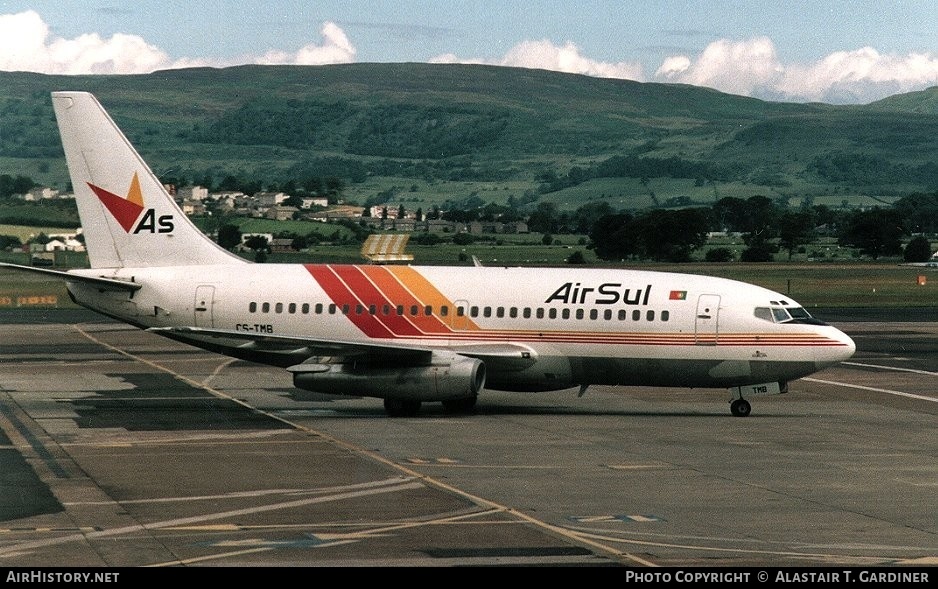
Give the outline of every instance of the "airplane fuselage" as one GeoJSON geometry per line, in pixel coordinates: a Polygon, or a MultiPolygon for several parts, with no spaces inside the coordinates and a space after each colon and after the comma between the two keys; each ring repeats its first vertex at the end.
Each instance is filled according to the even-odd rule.
{"type": "MultiPolygon", "coordinates": [[[[776,321],[772,311],[798,308],[798,304],[771,290],[735,281],[694,275],[625,270],[468,267],[253,264],[226,266],[124,268],[106,276],[146,285],[135,293],[103,293],[93,286],[71,283],[69,289],[80,304],[148,329],[189,326],[224,332],[386,344],[453,352],[467,357],[486,356],[487,388],[521,391],[553,390],[587,384],[724,387],[770,382],[786,383],[844,359],[854,352],[853,342],[836,329],[818,322],[776,321]]],[[[195,334],[176,337],[202,347],[248,359],[285,366],[296,363],[291,354],[245,345],[239,339],[195,334]]]]}

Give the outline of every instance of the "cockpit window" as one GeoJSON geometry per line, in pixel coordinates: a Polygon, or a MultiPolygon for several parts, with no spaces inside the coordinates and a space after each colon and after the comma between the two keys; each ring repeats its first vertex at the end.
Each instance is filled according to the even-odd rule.
{"type": "Polygon", "coordinates": [[[754,313],[755,317],[763,320],[772,322],[774,321],[772,313],[770,308],[765,307],[756,307],[754,313]]]}
{"type": "Polygon", "coordinates": [[[793,307],[788,309],[789,312],[794,319],[809,319],[813,318],[804,308],[800,307],[793,307]]]}
{"type": "Polygon", "coordinates": [[[767,321],[778,323],[792,323],[805,324],[824,325],[825,323],[812,317],[808,311],[802,307],[758,307],[754,309],[754,317],[767,321]]]}

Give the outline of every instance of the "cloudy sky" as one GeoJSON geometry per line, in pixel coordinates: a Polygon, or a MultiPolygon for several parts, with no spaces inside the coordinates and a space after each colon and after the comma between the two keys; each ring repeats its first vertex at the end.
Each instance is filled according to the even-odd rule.
{"type": "Polygon", "coordinates": [[[0,0],[0,70],[68,74],[125,74],[192,66],[222,67],[241,64],[325,64],[363,62],[481,63],[544,69],[649,82],[687,83],[764,99],[802,102],[865,103],[896,93],[938,86],[938,2],[921,0],[810,0],[627,1],[623,0],[393,0],[295,0],[137,1],[99,0],[0,0]]]}

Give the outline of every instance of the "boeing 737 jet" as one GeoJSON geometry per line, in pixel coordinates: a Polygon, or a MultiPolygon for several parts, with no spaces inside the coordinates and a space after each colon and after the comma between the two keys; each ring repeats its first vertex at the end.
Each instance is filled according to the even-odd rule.
{"type": "Polygon", "coordinates": [[[192,224],[95,98],[87,92],[54,92],[52,98],[85,238],[91,269],[59,270],[2,264],[9,267],[62,277],[75,303],[137,327],[214,352],[287,369],[297,388],[333,395],[381,398],[389,415],[411,416],[426,402],[440,402],[452,412],[470,412],[485,389],[532,392],[601,385],[728,388],[732,414],[742,417],[751,413],[750,396],[785,392],[788,383],[851,357],[856,347],[848,335],[814,318],[791,298],[755,285],[706,276],[621,269],[466,267],[249,263],[218,246],[192,224]]]}

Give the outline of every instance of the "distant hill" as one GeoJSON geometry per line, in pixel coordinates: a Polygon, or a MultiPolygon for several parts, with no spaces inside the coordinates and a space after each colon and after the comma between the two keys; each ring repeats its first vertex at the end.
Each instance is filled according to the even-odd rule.
{"type": "Polygon", "coordinates": [[[925,90],[896,95],[871,103],[870,107],[897,112],[934,115],[938,115],[938,87],[932,87],[925,90]]]}
{"type": "Polygon", "coordinates": [[[879,202],[911,192],[938,190],[938,89],[897,96],[866,106],[772,103],[691,86],[631,82],[543,71],[475,65],[394,64],[353,64],[325,66],[243,66],[224,69],[197,68],[131,76],[58,76],[0,71],[0,174],[25,174],[44,184],[63,186],[68,181],[48,93],[55,90],[87,90],[95,94],[161,178],[218,185],[225,177],[252,178],[265,185],[329,176],[343,177],[351,197],[363,200],[382,190],[401,199],[407,185],[415,201],[474,195],[485,201],[552,199],[560,206],[573,207],[588,199],[606,199],[619,209],[660,204],[667,201],[692,204],[725,195],[765,195],[794,202],[850,202],[872,195],[879,202]]]}

